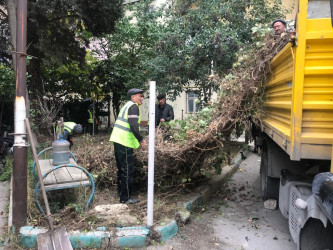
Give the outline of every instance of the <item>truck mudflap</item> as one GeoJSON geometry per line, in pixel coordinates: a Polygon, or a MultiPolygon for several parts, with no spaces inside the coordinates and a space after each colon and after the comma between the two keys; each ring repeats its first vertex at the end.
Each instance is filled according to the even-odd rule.
{"type": "Polygon", "coordinates": [[[312,192],[318,204],[322,209],[326,216],[328,217],[332,224],[333,224],[333,174],[329,172],[323,172],[325,173],[320,173],[316,175],[313,181],[312,188],[312,192]]]}

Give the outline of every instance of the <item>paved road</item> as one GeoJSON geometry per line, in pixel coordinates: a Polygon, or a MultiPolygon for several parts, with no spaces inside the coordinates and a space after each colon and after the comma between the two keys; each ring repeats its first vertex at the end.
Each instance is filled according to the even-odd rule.
{"type": "Polygon", "coordinates": [[[246,160],[240,166],[240,168],[223,188],[211,198],[203,212],[193,215],[190,223],[179,229],[178,235],[168,241],[163,245],[151,246],[147,249],[184,249],[188,250],[200,249],[204,250],[217,249],[234,250],[238,249],[261,250],[292,250],[297,248],[291,237],[288,228],[288,222],[281,214],[279,210],[266,210],[260,197],[260,185],[259,172],[260,158],[253,153],[249,153],[246,160]]]}

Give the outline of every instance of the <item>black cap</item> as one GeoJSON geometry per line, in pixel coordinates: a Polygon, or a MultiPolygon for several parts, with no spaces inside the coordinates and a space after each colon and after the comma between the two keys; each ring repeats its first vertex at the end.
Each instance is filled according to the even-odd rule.
{"type": "Polygon", "coordinates": [[[158,100],[164,99],[166,97],[165,94],[159,94],[157,97],[158,100]]]}
{"type": "Polygon", "coordinates": [[[276,22],[280,22],[285,25],[284,26],[288,25],[287,24],[285,20],[281,19],[277,19],[273,21],[272,26],[273,27],[276,22]]]}
{"type": "Polygon", "coordinates": [[[132,89],[130,89],[127,93],[127,94],[130,98],[131,96],[139,93],[143,93],[144,91],[145,90],[134,88],[132,89]]]}

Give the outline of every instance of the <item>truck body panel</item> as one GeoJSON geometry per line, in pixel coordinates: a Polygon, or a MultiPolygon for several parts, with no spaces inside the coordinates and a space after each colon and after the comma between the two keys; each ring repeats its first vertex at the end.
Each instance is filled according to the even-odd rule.
{"type": "Polygon", "coordinates": [[[333,125],[333,27],[331,6],[333,8],[333,0],[300,0],[296,22],[295,39],[291,39],[289,43],[271,60],[271,76],[265,84],[265,99],[263,103],[263,111],[255,125],[256,146],[260,147],[262,151],[261,158],[260,175],[262,196],[263,200],[272,199],[278,199],[279,207],[284,217],[288,219],[290,232],[299,249],[305,250],[312,249],[333,249],[333,125]]]}
{"type": "Polygon", "coordinates": [[[333,30],[330,18],[310,19],[301,20],[302,16],[299,14],[298,22],[305,22],[298,31],[297,47],[289,43],[275,56],[271,62],[272,75],[265,87],[266,99],[264,103],[264,111],[261,117],[263,124],[262,130],[269,136],[283,149],[290,155],[291,160],[312,159],[330,160],[332,155],[333,133],[333,30]],[[304,29],[302,37],[302,29],[304,29]]]}

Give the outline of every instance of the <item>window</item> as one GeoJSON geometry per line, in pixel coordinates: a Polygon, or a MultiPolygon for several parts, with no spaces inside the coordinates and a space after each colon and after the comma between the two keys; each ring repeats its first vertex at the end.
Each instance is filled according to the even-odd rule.
{"type": "Polygon", "coordinates": [[[187,92],[187,113],[195,113],[199,111],[200,109],[200,103],[196,103],[197,101],[195,100],[199,99],[199,95],[196,93],[192,91],[188,91],[190,92],[187,92]]]}

